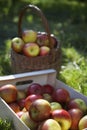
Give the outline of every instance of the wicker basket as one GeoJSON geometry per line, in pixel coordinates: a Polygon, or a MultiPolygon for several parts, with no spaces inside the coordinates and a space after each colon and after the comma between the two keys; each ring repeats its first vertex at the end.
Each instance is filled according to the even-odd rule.
{"type": "Polygon", "coordinates": [[[18,34],[20,38],[22,35],[22,31],[21,27],[22,19],[26,10],[29,9],[30,9],[38,15],[39,15],[39,16],[42,20],[44,27],[50,42],[51,53],[49,55],[45,56],[29,57],[27,57],[21,54],[16,53],[15,51],[11,50],[11,63],[12,69],[14,73],[19,73],[28,72],[40,70],[49,69],[53,68],[54,69],[57,71],[58,74],[61,68],[61,47],[59,41],[57,47],[55,48],[54,49],[51,43],[50,31],[47,20],[42,12],[37,6],[31,5],[27,5],[21,12],[19,17],[18,26],[18,34]]]}

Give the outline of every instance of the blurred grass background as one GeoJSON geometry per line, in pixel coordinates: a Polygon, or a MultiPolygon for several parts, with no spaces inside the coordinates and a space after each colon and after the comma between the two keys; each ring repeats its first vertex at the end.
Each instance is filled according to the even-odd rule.
{"type": "MultiPolygon", "coordinates": [[[[62,49],[62,64],[60,73],[58,77],[61,80],[78,91],[79,92],[85,94],[83,95],[87,95],[87,1],[85,0],[49,0],[51,1],[43,0],[17,0],[19,1],[13,0],[2,0],[4,1],[0,1],[0,75],[7,75],[13,73],[11,72],[10,59],[10,54],[11,40],[12,38],[17,36],[18,34],[18,17],[21,9],[28,4],[32,4],[36,5],[42,10],[46,17],[48,21],[50,27],[51,33],[53,33],[60,41],[62,49]]],[[[27,11],[23,20],[22,27],[23,28],[33,29],[37,31],[44,31],[44,29],[40,20],[38,17],[30,12],[29,14],[27,11]]]]}

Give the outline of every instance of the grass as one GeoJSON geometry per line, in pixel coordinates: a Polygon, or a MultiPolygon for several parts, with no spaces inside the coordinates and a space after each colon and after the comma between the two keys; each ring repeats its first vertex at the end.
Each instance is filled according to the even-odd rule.
{"type": "MultiPolygon", "coordinates": [[[[55,35],[60,41],[62,49],[62,64],[60,73],[58,77],[61,80],[78,91],[82,93],[87,96],[87,38],[86,33],[87,35],[87,27],[86,29],[87,23],[87,4],[85,3],[72,0],[72,1],[65,0],[62,2],[59,0],[55,2],[55,0],[52,0],[49,2],[45,0],[39,1],[41,0],[31,0],[30,3],[35,4],[42,9],[45,15],[48,20],[51,32],[51,33],[55,34],[55,35]]],[[[10,57],[11,38],[17,36],[17,26],[18,16],[20,9],[24,7],[27,4],[29,4],[29,0],[23,1],[25,0],[19,0],[22,2],[14,2],[13,4],[12,0],[9,0],[6,7],[4,7],[5,1],[5,0],[0,4],[1,5],[2,5],[0,17],[1,18],[0,27],[2,31],[0,31],[0,36],[1,34],[0,41],[0,75],[6,75],[11,74],[10,57]],[[5,16],[5,20],[3,19],[5,16]]],[[[26,26],[28,28],[32,27],[30,28],[37,30],[41,30],[43,31],[44,29],[39,18],[35,17],[34,19],[33,15],[29,15],[29,13],[26,13],[26,15],[22,25],[22,29],[26,26]]]]}

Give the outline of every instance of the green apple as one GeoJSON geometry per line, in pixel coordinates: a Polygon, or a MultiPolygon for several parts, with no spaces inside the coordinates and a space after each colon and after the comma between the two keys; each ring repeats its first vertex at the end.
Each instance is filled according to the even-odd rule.
{"type": "Polygon", "coordinates": [[[21,38],[17,37],[16,37],[12,39],[11,42],[11,46],[14,51],[20,53],[22,52],[24,46],[24,42],[21,38]]]}
{"type": "Polygon", "coordinates": [[[36,42],[37,36],[37,32],[33,30],[24,30],[22,34],[22,39],[23,39],[25,43],[34,42],[36,42]]]}
{"type": "Polygon", "coordinates": [[[24,45],[23,51],[24,55],[30,57],[34,57],[39,55],[40,50],[39,46],[35,43],[28,43],[24,45]]]}
{"type": "Polygon", "coordinates": [[[20,118],[26,125],[28,127],[32,130],[36,129],[38,124],[31,119],[28,112],[26,111],[25,113],[24,111],[20,118]]]}
{"type": "Polygon", "coordinates": [[[53,101],[52,96],[48,93],[43,93],[42,97],[43,95],[43,99],[47,100],[48,102],[52,102],[53,101]]]}
{"type": "Polygon", "coordinates": [[[85,130],[87,129],[87,119],[87,115],[84,116],[80,119],[79,123],[78,127],[79,125],[79,130],[85,130]],[[86,129],[85,129],[85,128],[86,128],[86,129]]]}
{"type": "Polygon", "coordinates": [[[62,105],[60,103],[56,102],[52,102],[50,103],[51,105],[52,112],[53,110],[62,109],[62,105]]]}

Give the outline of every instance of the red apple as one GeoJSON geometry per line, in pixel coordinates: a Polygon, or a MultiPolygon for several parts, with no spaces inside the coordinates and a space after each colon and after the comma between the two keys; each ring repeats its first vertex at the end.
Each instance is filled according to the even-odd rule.
{"type": "Polygon", "coordinates": [[[36,130],[38,123],[37,123],[31,119],[28,112],[23,112],[22,116],[19,118],[26,124],[27,128],[28,126],[30,130],[36,130]]]}
{"type": "Polygon", "coordinates": [[[71,100],[70,101],[67,106],[68,109],[77,108],[79,108],[83,113],[84,114],[85,114],[87,110],[87,106],[84,100],[80,98],[76,98],[71,100]]]}
{"type": "Polygon", "coordinates": [[[51,41],[52,43],[50,44],[53,44],[53,47],[56,48],[58,43],[57,39],[56,38],[52,33],[51,36],[51,41]]]}
{"type": "Polygon", "coordinates": [[[48,93],[44,93],[42,96],[44,97],[42,98],[48,101],[48,102],[52,102],[53,100],[52,96],[48,93]]]}
{"type": "Polygon", "coordinates": [[[84,116],[80,119],[78,127],[79,127],[79,130],[87,130],[87,115],[84,116]]]}
{"type": "Polygon", "coordinates": [[[29,108],[32,102],[36,100],[37,99],[42,99],[42,96],[40,95],[30,94],[32,95],[27,96],[25,100],[25,106],[26,110],[29,110],[29,108]]]}
{"type": "Polygon", "coordinates": [[[8,104],[12,110],[16,113],[20,111],[20,106],[16,103],[18,102],[13,102],[8,104]]]}
{"type": "Polygon", "coordinates": [[[57,121],[60,125],[62,129],[63,130],[69,130],[71,126],[71,122],[72,122],[70,114],[65,110],[63,109],[58,109],[60,110],[56,110],[52,111],[52,118],[57,121]]]}
{"type": "Polygon", "coordinates": [[[49,46],[49,41],[48,37],[46,33],[40,33],[39,35],[38,33],[37,39],[37,43],[40,47],[43,46],[49,46]]]}
{"type": "Polygon", "coordinates": [[[43,99],[38,99],[33,102],[32,103],[32,104],[30,105],[29,112],[31,119],[37,122],[39,122],[49,118],[51,113],[51,107],[49,102],[43,99]]]}
{"type": "Polygon", "coordinates": [[[18,105],[20,106],[20,110],[22,110],[25,106],[25,99],[26,98],[17,100],[18,105]]]}
{"type": "Polygon", "coordinates": [[[78,108],[75,108],[71,109],[68,111],[71,116],[72,122],[70,129],[71,130],[78,130],[78,125],[80,120],[83,116],[83,112],[79,109],[78,108]]]}
{"type": "Polygon", "coordinates": [[[14,51],[18,53],[21,53],[23,49],[24,45],[24,41],[20,38],[18,37],[16,37],[12,39],[11,42],[11,46],[14,51]]]}
{"type": "Polygon", "coordinates": [[[18,91],[16,87],[17,86],[15,86],[11,84],[7,84],[0,87],[0,97],[4,99],[7,103],[10,103],[16,101],[17,97],[17,91],[18,91]]]}
{"type": "Polygon", "coordinates": [[[32,42],[36,42],[37,36],[37,32],[36,32],[33,30],[24,30],[22,33],[22,38],[26,44],[27,43],[30,42],[31,43],[32,42]]]}
{"type": "Polygon", "coordinates": [[[27,95],[35,94],[40,95],[42,94],[42,86],[38,83],[33,83],[30,85],[29,86],[27,89],[27,95]]]}
{"type": "Polygon", "coordinates": [[[46,46],[42,46],[41,48],[40,46],[40,56],[42,56],[49,55],[50,51],[50,48],[46,46]]]}
{"type": "Polygon", "coordinates": [[[52,94],[54,90],[53,86],[49,84],[46,84],[42,86],[42,92],[45,93],[52,94]]]}
{"type": "Polygon", "coordinates": [[[34,57],[39,55],[40,50],[39,46],[35,43],[28,43],[24,45],[23,50],[24,55],[30,57],[34,57]]]}
{"type": "Polygon", "coordinates": [[[69,94],[68,90],[67,90],[63,88],[58,88],[53,92],[52,96],[54,100],[55,101],[56,101],[62,104],[67,104],[65,103],[69,102],[70,98],[70,94],[69,94]]]}
{"type": "Polygon", "coordinates": [[[40,124],[37,130],[62,130],[60,125],[56,120],[52,119],[48,119],[46,120],[40,124]]]}
{"type": "Polygon", "coordinates": [[[50,103],[52,111],[59,109],[62,109],[62,105],[60,103],[56,102],[52,102],[50,103]]]}

